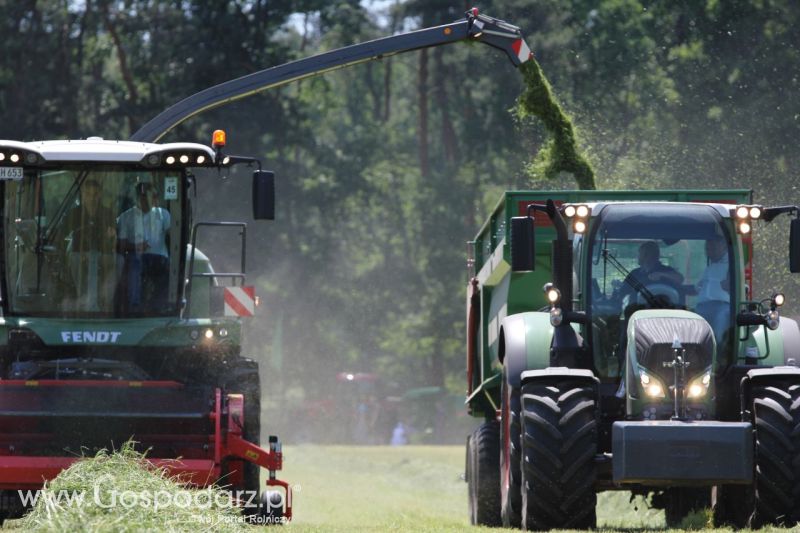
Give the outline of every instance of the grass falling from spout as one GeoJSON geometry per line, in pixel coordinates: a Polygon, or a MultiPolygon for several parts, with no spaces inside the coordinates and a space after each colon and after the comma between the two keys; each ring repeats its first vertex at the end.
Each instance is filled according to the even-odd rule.
{"type": "Polygon", "coordinates": [[[528,172],[535,179],[553,179],[563,172],[572,174],[580,190],[596,190],[595,174],[591,165],[579,150],[574,128],[571,120],[565,113],[553,95],[551,87],[536,60],[532,58],[519,67],[525,81],[525,89],[518,99],[517,109],[518,115],[523,118],[533,115],[542,121],[550,137],[534,159],[528,166],[528,172]]]}

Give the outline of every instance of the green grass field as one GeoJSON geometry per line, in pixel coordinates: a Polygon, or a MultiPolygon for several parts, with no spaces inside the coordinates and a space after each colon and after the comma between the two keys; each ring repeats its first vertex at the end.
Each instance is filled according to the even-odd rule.
{"type": "MultiPolygon", "coordinates": [[[[295,519],[288,529],[296,533],[310,531],[461,531],[468,527],[467,510],[467,489],[462,477],[464,469],[464,448],[459,446],[364,447],[350,446],[321,446],[305,445],[286,447],[284,478],[295,486],[294,508],[295,519]]],[[[666,531],[663,511],[651,509],[639,497],[630,504],[628,492],[607,492],[600,495],[598,501],[598,527],[607,530],[638,531],[666,531]]],[[[704,517],[700,516],[691,522],[705,531],[732,531],[704,527],[704,517]]],[[[765,532],[785,532],[790,530],[769,527],[765,532]]]]}
{"type": "MultiPolygon", "coordinates": [[[[411,446],[403,447],[369,446],[326,446],[304,445],[285,447],[285,469],[280,476],[294,486],[294,521],[286,526],[289,532],[414,531],[481,531],[469,527],[467,519],[466,484],[463,480],[464,449],[459,446],[411,446]]],[[[238,522],[240,517],[235,509],[214,507],[159,510],[148,507],[117,507],[94,504],[90,501],[86,505],[61,507],[39,503],[28,517],[6,523],[6,527],[28,531],[60,532],[65,531],[212,531],[255,530],[238,522]]],[[[105,455],[73,465],[50,484],[51,491],[76,490],[89,493],[101,487],[106,502],[110,491],[182,492],[182,488],[158,473],[149,472],[141,468],[141,458],[133,452],[123,450],[120,454],[105,455]]],[[[598,526],[602,529],[632,532],[665,531],[663,511],[650,510],[640,498],[631,503],[627,492],[601,493],[598,502],[598,526]]],[[[699,512],[688,525],[704,531],[721,531],[706,526],[707,516],[699,512]]],[[[772,528],[763,530],[768,533],[789,530],[772,528]]]]}

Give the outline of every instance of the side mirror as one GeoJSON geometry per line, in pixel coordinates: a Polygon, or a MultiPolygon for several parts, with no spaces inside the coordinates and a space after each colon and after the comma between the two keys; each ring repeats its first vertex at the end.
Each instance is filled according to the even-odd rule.
{"type": "Polygon", "coordinates": [[[512,272],[525,272],[535,270],[535,250],[534,221],[533,217],[523,216],[525,217],[512,217],[511,222],[511,266],[512,272]]]}
{"type": "Polygon", "coordinates": [[[790,273],[800,273],[800,219],[796,218],[793,218],[790,223],[790,235],[789,258],[790,273]]]}
{"type": "Polygon", "coordinates": [[[253,176],[252,196],[253,218],[256,220],[274,220],[275,216],[275,174],[271,171],[255,170],[253,176]]]}

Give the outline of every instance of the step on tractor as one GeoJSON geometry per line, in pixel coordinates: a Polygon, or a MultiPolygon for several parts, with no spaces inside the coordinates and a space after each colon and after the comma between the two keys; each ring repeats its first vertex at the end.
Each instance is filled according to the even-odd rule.
{"type": "Polygon", "coordinates": [[[755,223],[768,223],[782,214],[789,214],[789,270],[800,273],[800,215],[796,206],[765,207],[753,204],[751,190],[675,191],[512,191],[505,194],[468,249],[467,342],[467,403],[471,414],[484,421],[467,439],[466,473],[471,523],[538,530],[595,528],[598,491],[623,490],[650,498],[650,505],[665,509],[667,525],[676,528],[692,511],[712,507],[715,525],[739,527],[796,526],[800,518],[800,334],[797,322],[780,315],[784,294],[757,294],[752,277],[752,236],[755,223]]]}
{"type": "Polygon", "coordinates": [[[253,173],[253,219],[274,218],[274,173],[262,169],[256,159],[223,154],[224,132],[216,131],[213,147],[191,143],[159,144],[102,140],[22,142],[0,140],[0,200],[2,207],[0,354],[0,481],[2,518],[18,517],[23,511],[20,491],[36,490],[80,457],[120,447],[131,438],[152,464],[164,467],[196,487],[216,484],[227,489],[252,520],[272,522],[292,517],[290,485],[275,477],[282,466],[281,441],[270,435],[267,448],[260,447],[260,382],[257,362],[241,353],[242,317],[255,313],[255,289],[245,284],[245,223],[195,221],[196,170],[249,163],[260,166],[253,173]],[[237,234],[230,252],[238,265],[229,272],[215,272],[206,255],[195,246],[201,233],[209,240],[222,232],[237,234]],[[261,468],[268,470],[265,486],[260,483],[261,468]]]}

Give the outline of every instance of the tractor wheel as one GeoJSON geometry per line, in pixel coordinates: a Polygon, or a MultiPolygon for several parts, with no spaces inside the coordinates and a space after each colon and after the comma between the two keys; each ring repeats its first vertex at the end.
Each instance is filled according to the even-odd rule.
{"type": "Polygon", "coordinates": [[[502,525],[506,527],[519,528],[522,524],[522,484],[521,461],[522,454],[521,445],[521,416],[520,393],[519,389],[515,389],[509,384],[504,370],[504,377],[501,389],[502,400],[501,405],[501,440],[500,444],[501,452],[500,475],[501,501],[501,513],[502,525]]]}
{"type": "Polygon", "coordinates": [[[754,507],[754,493],[750,485],[723,485],[713,487],[711,496],[713,516],[713,524],[715,528],[731,527],[735,529],[741,529],[749,527],[754,507]]]}
{"type": "Polygon", "coordinates": [[[596,528],[595,458],[597,450],[596,402],[594,389],[583,381],[565,379],[557,381],[527,383],[522,388],[522,443],[524,458],[522,473],[523,479],[522,501],[523,505],[523,528],[529,530],[547,530],[555,528],[578,529],[596,528]]]}
{"type": "Polygon", "coordinates": [[[262,493],[260,500],[259,525],[284,525],[284,507],[283,496],[280,492],[268,490],[262,493]]]}
{"type": "Polygon", "coordinates": [[[670,488],[665,491],[665,512],[666,524],[668,528],[678,528],[686,516],[695,511],[706,508],[710,505],[710,490],[706,488],[670,488]]]}
{"type": "MultiPolygon", "coordinates": [[[[221,384],[224,393],[242,394],[244,398],[244,419],[243,438],[252,444],[260,445],[260,383],[258,371],[258,363],[250,359],[240,358],[231,362],[221,384]]],[[[260,489],[260,467],[250,462],[244,462],[244,481],[242,487],[232,487],[233,490],[244,490],[251,494],[256,494],[252,501],[259,501],[258,497],[260,489]]],[[[255,515],[258,511],[257,507],[244,508],[245,515],[255,515]]]]}
{"type": "Polygon", "coordinates": [[[795,384],[776,383],[760,386],[754,386],[752,390],[752,408],[755,432],[755,510],[753,527],[771,524],[792,527],[800,520],[800,385],[795,384]]]}
{"type": "Polygon", "coordinates": [[[471,435],[468,445],[468,459],[469,463],[468,478],[469,508],[471,524],[497,527],[501,525],[500,506],[500,470],[499,466],[500,450],[500,427],[498,421],[488,421],[480,425],[471,435]]]}

